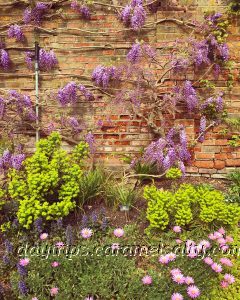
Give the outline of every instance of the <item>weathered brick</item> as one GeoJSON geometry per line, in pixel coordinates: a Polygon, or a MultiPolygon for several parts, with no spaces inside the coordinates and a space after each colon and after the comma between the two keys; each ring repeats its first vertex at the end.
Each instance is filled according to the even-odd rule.
{"type": "Polygon", "coordinates": [[[195,166],[199,168],[201,168],[210,169],[214,167],[214,162],[212,161],[195,161],[194,163],[194,167],[195,166]]]}

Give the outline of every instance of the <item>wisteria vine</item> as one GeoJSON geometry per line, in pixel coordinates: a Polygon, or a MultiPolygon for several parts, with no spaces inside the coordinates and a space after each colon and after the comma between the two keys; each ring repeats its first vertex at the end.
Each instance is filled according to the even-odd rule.
{"type": "MultiPolygon", "coordinates": [[[[213,88],[209,90],[209,94],[203,96],[198,88],[201,87],[202,81],[212,74],[217,78],[230,59],[229,49],[226,43],[228,20],[220,13],[205,14],[204,23],[193,23],[172,19],[175,23],[191,28],[195,34],[184,40],[176,40],[169,51],[168,59],[159,55],[159,51],[144,41],[136,41],[126,55],[126,60],[120,64],[112,65],[97,65],[88,79],[93,83],[84,85],[80,82],[72,81],[59,88],[58,92],[52,95],[56,105],[61,113],[65,108],[73,107],[80,101],[92,101],[96,100],[95,91],[102,93],[106,98],[103,113],[110,107],[118,105],[126,112],[142,118],[156,135],[156,139],[145,149],[144,154],[139,158],[134,158],[131,164],[132,168],[138,163],[155,164],[159,172],[165,172],[173,166],[178,166],[185,175],[185,166],[191,159],[186,133],[183,125],[166,124],[165,118],[170,115],[172,120],[177,113],[185,111],[190,115],[196,115],[199,122],[199,130],[195,142],[203,142],[207,130],[213,126],[221,122],[225,107],[223,99],[224,94],[213,88]],[[188,78],[188,71],[197,73],[200,69],[206,71],[202,77],[194,81],[188,78]],[[165,89],[163,85],[177,75],[179,79],[172,88],[165,89]],[[146,109],[145,102],[150,103],[146,109]],[[160,120],[160,124],[156,120],[160,120]]],[[[33,103],[29,95],[22,94],[12,89],[6,94],[0,96],[0,118],[7,122],[14,112],[18,117],[8,128],[8,134],[14,134],[14,126],[18,126],[21,121],[33,128],[36,119],[33,103]]],[[[146,22],[148,13],[155,12],[161,7],[160,1],[143,2],[143,0],[131,0],[126,6],[109,6],[117,9],[118,19],[130,30],[137,32],[149,26],[146,22]]],[[[37,2],[24,10],[22,20],[19,24],[11,24],[7,30],[8,39],[14,39],[18,43],[23,43],[26,39],[24,32],[25,26],[31,26],[40,30],[42,24],[58,3],[42,2],[37,2]]],[[[60,113],[59,123],[54,120],[41,130],[47,135],[54,130],[59,130],[73,137],[85,131],[86,127],[78,116],[73,115],[65,117],[60,113]]],[[[39,68],[41,72],[49,72],[58,69],[58,61],[53,49],[48,50],[41,48],[39,55],[39,68]]],[[[69,7],[82,18],[91,22],[93,3],[82,1],[72,0],[69,7]]],[[[0,43],[0,68],[4,71],[11,71],[12,63],[5,43],[0,43]]],[[[101,129],[105,121],[100,118],[84,137],[90,146],[91,154],[96,151],[93,132],[96,128],[101,129]]],[[[9,162],[5,162],[4,156],[0,165],[3,169],[9,167],[20,168],[23,157],[20,153],[16,158],[12,156],[9,162]]],[[[33,51],[25,51],[25,61],[29,71],[34,69],[35,55],[33,51]]],[[[108,4],[97,3],[104,7],[108,4]]],[[[156,21],[156,25],[161,21],[156,21]]]]}

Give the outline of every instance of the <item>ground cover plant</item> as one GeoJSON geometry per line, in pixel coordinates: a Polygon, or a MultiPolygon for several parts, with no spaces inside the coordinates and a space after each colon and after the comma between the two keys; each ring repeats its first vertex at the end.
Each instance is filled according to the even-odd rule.
{"type": "MultiPolygon", "coordinates": [[[[22,13],[14,24],[0,25],[0,32],[4,39],[0,41],[0,70],[5,74],[14,73],[15,63],[10,54],[12,50],[24,50],[24,62],[30,74],[40,72],[40,76],[52,74],[57,77],[60,66],[54,49],[25,47],[30,32],[34,33],[33,38],[37,47],[39,35],[54,36],[63,31],[67,35],[81,31],[87,35],[108,36],[109,32],[103,28],[95,30],[85,28],[46,28],[45,23],[55,18],[67,21],[69,9],[90,26],[93,18],[97,18],[97,9],[114,12],[130,44],[119,60],[107,61],[93,67],[87,77],[72,73],[67,82],[59,81],[52,91],[35,100],[26,88],[0,89],[0,177],[0,257],[0,299],[13,300],[17,299],[36,300],[70,299],[85,300],[156,300],[210,299],[237,300],[240,294],[240,264],[239,260],[240,234],[239,230],[240,214],[240,174],[237,168],[221,181],[188,179],[185,167],[191,164],[196,146],[204,142],[206,135],[218,126],[223,125],[219,136],[224,137],[231,150],[239,147],[239,118],[233,118],[227,97],[239,77],[239,71],[232,60],[228,42],[231,24],[239,14],[239,4],[235,1],[229,1],[227,12],[205,11],[200,22],[186,17],[157,19],[158,11],[166,10],[190,12],[192,7],[191,1],[181,1],[184,5],[171,0],[151,1],[133,0],[129,2],[107,1],[102,2],[57,0],[53,1],[24,1],[0,3],[0,7],[19,8],[22,13]],[[112,113],[142,121],[152,133],[153,139],[136,155],[125,153],[121,157],[128,165],[122,170],[111,172],[98,162],[99,155],[96,131],[102,134],[109,128],[113,129],[111,117],[112,113]],[[163,46],[151,43],[151,39],[145,38],[144,33],[167,21],[179,26],[187,35],[163,46]],[[78,104],[93,106],[99,102],[98,117],[86,124],[77,109],[78,104]],[[182,114],[199,124],[192,135],[182,122],[182,114]],[[30,154],[24,146],[34,133],[36,137],[35,149],[30,154]],[[219,77],[224,83],[224,91],[217,86],[219,77]],[[148,17],[154,13],[157,21],[148,21],[148,17]],[[13,40],[17,43],[15,48],[7,45],[13,40]],[[44,122],[44,115],[49,117],[48,122],[44,122]]],[[[120,31],[110,31],[117,36],[120,31]]]]}

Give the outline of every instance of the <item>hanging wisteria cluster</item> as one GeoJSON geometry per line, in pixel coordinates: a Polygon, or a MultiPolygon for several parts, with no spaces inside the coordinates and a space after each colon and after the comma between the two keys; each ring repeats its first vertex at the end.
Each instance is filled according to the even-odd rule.
{"type": "Polygon", "coordinates": [[[11,63],[10,58],[8,52],[4,49],[1,49],[2,48],[3,48],[4,45],[1,45],[0,43],[0,69],[1,67],[4,70],[9,70],[10,68],[11,63]]]}
{"type": "Polygon", "coordinates": [[[134,30],[138,30],[142,28],[144,26],[146,18],[146,12],[143,6],[143,1],[141,0],[132,0],[130,4],[126,5],[120,14],[120,19],[126,26],[130,27],[134,30]]]}
{"type": "Polygon", "coordinates": [[[31,121],[35,121],[36,119],[35,111],[34,106],[29,95],[21,94],[15,90],[10,90],[7,96],[5,97],[0,97],[0,118],[4,118],[4,117],[7,112],[7,108],[9,108],[12,112],[16,111],[18,115],[31,121]]]}
{"type": "Polygon", "coordinates": [[[159,172],[164,172],[171,168],[175,166],[180,168],[183,175],[186,173],[185,164],[189,162],[191,158],[191,155],[188,149],[187,142],[187,138],[185,130],[183,126],[177,128],[174,127],[169,130],[165,138],[162,137],[155,141],[154,141],[146,148],[142,157],[138,159],[136,159],[130,164],[133,169],[138,162],[142,163],[156,166],[159,172]]]}
{"type": "Polygon", "coordinates": [[[61,106],[65,106],[69,104],[76,104],[77,101],[79,97],[79,93],[77,92],[80,92],[80,95],[84,97],[85,99],[86,100],[91,101],[89,100],[94,100],[94,96],[86,87],[81,84],[77,84],[76,82],[70,82],[63,87],[64,88],[59,89],[57,96],[57,99],[59,103],[61,106]]]}
{"type": "Polygon", "coordinates": [[[5,150],[0,158],[0,172],[5,171],[11,168],[13,168],[18,170],[21,168],[22,164],[26,157],[25,154],[19,153],[21,154],[14,154],[9,151],[10,150],[5,150]]]}
{"type": "Polygon", "coordinates": [[[46,3],[41,2],[37,2],[35,6],[36,7],[30,8],[30,7],[24,10],[23,17],[23,21],[25,24],[29,24],[32,23],[36,25],[40,25],[42,22],[45,15],[50,7],[50,5],[46,3]]]}
{"type": "Polygon", "coordinates": [[[75,11],[80,14],[82,18],[86,19],[90,19],[91,15],[90,16],[90,11],[87,5],[84,5],[80,3],[76,0],[73,0],[71,3],[71,8],[75,11]]]}
{"type": "MultiPolygon", "coordinates": [[[[53,50],[47,51],[43,49],[40,49],[39,52],[39,69],[42,71],[48,71],[52,70],[56,67],[58,62],[55,54],[53,50]]],[[[25,61],[29,69],[33,69],[34,64],[35,54],[32,52],[29,51],[25,53],[25,61]]]]}

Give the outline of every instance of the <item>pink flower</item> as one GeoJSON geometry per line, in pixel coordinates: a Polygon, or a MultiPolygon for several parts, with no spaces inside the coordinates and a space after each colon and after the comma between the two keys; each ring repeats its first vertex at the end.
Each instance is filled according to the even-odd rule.
{"type": "Polygon", "coordinates": [[[208,235],[208,238],[212,240],[216,240],[218,238],[212,233],[208,235]]]}
{"type": "Polygon", "coordinates": [[[179,226],[174,226],[173,229],[174,232],[177,233],[181,233],[181,227],[179,226]]]}
{"type": "Polygon", "coordinates": [[[142,283],[145,285],[151,285],[152,283],[152,277],[148,275],[144,276],[142,279],[142,283]]]}
{"type": "Polygon", "coordinates": [[[228,243],[232,243],[233,242],[233,238],[230,236],[226,236],[226,242],[228,243]]]}
{"type": "Polygon", "coordinates": [[[223,272],[222,271],[222,266],[220,264],[214,263],[211,265],[211,268],[217,273],[223,272]]]}
{"type": "Polygon", "coordinates": [[[221,258],[220,260],[221,264],[225,265],[229,267],[232,267],[233,265],[232,261],[230,259],[223,257],[225,258],[221,258]]]}
{"type": "Polygon", "coordinates": [[[168,264],[169,263],[169,259],[167,255],[163,256],[163,255],[159,257],[159,262],[162,264],[168,264]]]}
{"type": "Polygon", "coordinates": [[[197,286],[193,285],[189,286],[187,289],[187,293],[190,298],[195,298],[199,297],[200,293],[200,291],[197,286]]]}
{"type": "Polygon", "coordinates": [[[176,274],[172,276],[173,281],[177,283],[178,284],[183,284],[185,281],[184,276],[181,274],[176,274]]]}
{"type": "Polygon", "coordinates": [[[171,300],[183,300],[183,296],[179,293],[174,293],[173,295],[172,293],[171,300]]]}
{"type": "Polygon", "coordinates": [[[47,239],[48,235],[47,233],[43,233],[40,235],[40,239],[43,240],[47,239]]]}
{"type": "Polygon", "coordinates": [[[195,246],[195,242],[191,240],[187,240],[186,243],[186,247],[189,248],[190,247],[191,248],[195,246]]]}
{"type": "Polygon", "coordinates": [[[203,260],[206,264],[211,266],[213,263],[213,262],[212,258],[208,257],[205,257],[207,258],[203,258],[205,259],[203,260]]]}
{"type": "Polygon", "coordinates": [[[215,233],[214,231],[214,236],[218,239],[223,237],[223,236],[220,232],[216,231],[215,233]]]}
{"type": "Polygon", "coordinates": [[[201,240],[203,241],[200,241],[199,245],[204,249],[210,248],[211,246],[210,242],[206,240],[201,240]]]}
{"type": "Polygon", "coordinates": [[[62,249],[64,247],[64,243],[60,241],[56,243],[55,246],[60,249],[62,249]]]}
{"type": "Polygon", "coordinates": [[[113,243],[111,247],[112,250],[118,250],[120,247],[118,243],[113,243]]]}
{"type": "Polygon", "coordinates": [[[167,257],[169,261],[174,261],[176,258],[176,254],[174,253],[170,253],[165,256],[167,257]]]}
{"type": "Polygon", "coordinates": [[[115,236],[120,238],[121,237],[124,235],[124,230],[121,228],[117,228],[114,230],[114,234],[115,236]]]}
{"type": "Polygon", "coordinates": [[[225,233],[225,231],[223,227],[222,227],[218,229],[218,232],[222,234],[223,236],[225,233]]]}
{"type": "Polygon", "coordinates": [[[51,263],[51,266],[54,267],[54,268],[59,266],[59,262],[55,261],[51,263]]]}
{"type": "Polygon", "coordinates": [[[222,282],[221,280],[220,286],[223,288],[227,288],[229,285],[229,283],[223,280],[222,282]]]}
{"type": "Polygon", "coordinates": [[[182,240],[181,239],[177,239],[175,240],[177,244],[181,244],[182,242],[182,240]]]}
{"type": "Polygon", "coordinates": [[[198,255],[198,251],[191,251],[187,256],[191,258],[196,258],[198,255]]]}
{"type": "Polygon", "coordinates": [[[194,279],[192,277],[188,276],[187,277],[186,276],[184,280],[187,285],[194,284],[194,279]]]}
{"type": "Polygon", "coordinates": [[[81,231],[81,236],[86,239],[90,238],[92,236],[93,232],[91,229],[87,228],[83,228],[81,231]]]}
{"type": "Polygon", "coordinates": [[[224,280],[229,284],[233,284],[235,281],[235,277],[233,275],[229,274],[225,274],[224,276],[224,280]]]}
{"type": "Polygon", "coordinates": [[[34,297],[30,300],[38,300],[38,298],[36,297],[34,297]]]}
{"type": "Polygon", "coordinates": [[[20,259],[19,264],[22,266],[27,266],[29,264],[30,260],[27,258],[23,258],[25,259],[20,259]]]}
{"type": "Polygon", "coordinates": [[[221,250],[224,252],[226,252],[229,248],[229,246],[227,245],[220,245],[221,250]]]}
{"type": "Polygon", "coordinates": [[[219,244],[225,245],[226,244],[226,240],[223,238],[218,238],[217,241],[219,244]]]}
{"type": "Polygon", "coordinates": [[[59,290],[57,287],[52,287],[54,288],[51,288],[50,292],[51,296],[54,296],[58,294],[59,290]]]}
{"type": "Polygon", "coordinates": [[[172,276],[179,274],[181,274],[181,270],[177,268],[173,269],[170,271],[170,273],[172,276]]]}

